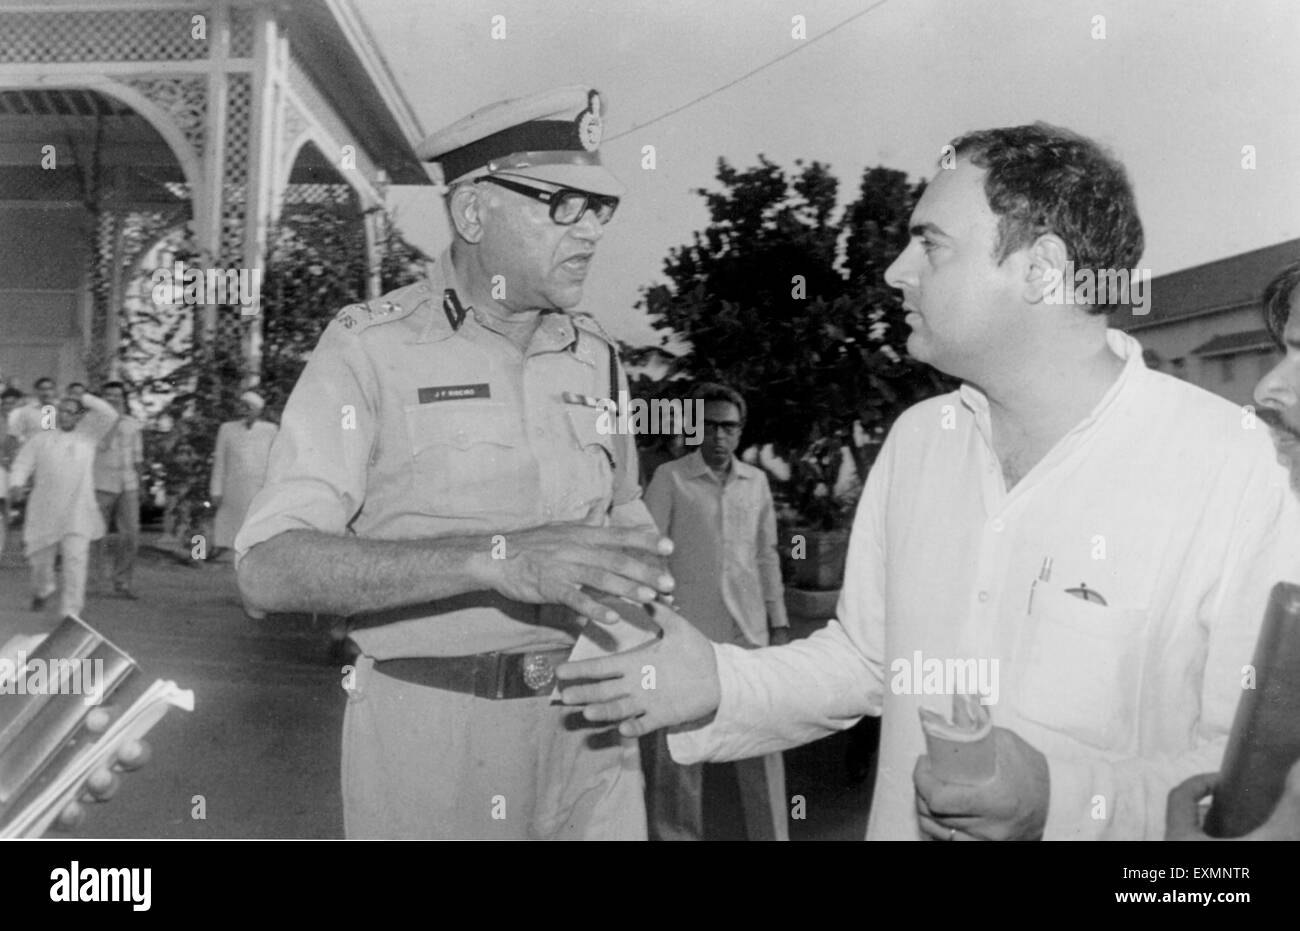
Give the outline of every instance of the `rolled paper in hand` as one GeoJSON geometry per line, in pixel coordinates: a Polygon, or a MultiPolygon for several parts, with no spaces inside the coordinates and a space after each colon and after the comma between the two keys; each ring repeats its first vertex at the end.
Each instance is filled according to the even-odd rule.
{"type": "Polygon", "coordinates": [[[996,761],[991,716],[977,695],[955,694],[953,698],[953,718],[951,722],[939,714],[928,709],[920,709],[921,725],[926,738],[927,750],[935,776],[946,782],[964,785],[978,785],[988,781],[995,775],[996,761]]]}

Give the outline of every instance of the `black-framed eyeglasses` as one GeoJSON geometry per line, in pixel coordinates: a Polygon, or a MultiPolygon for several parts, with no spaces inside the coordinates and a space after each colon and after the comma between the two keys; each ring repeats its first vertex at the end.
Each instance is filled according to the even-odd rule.
{"type": "Polygon", "coordinates": [[[549,205],[551,218],[556,224],[566,226],[578,223],[589,208],[593,210],[598,222],[603,225],[609,222],[619,204],[618,197],[587,192],[564,187],[554,191],[545,190],[498,177],[488,176],[477,180],[490,182],[549,205]]]}
{"type": "Polygon", "coordinates": [[[733,436],[739,434],[744,425],[738,421],[719,421],[705,419],[703,423],[705,429],[715,431],[733,436]]]}

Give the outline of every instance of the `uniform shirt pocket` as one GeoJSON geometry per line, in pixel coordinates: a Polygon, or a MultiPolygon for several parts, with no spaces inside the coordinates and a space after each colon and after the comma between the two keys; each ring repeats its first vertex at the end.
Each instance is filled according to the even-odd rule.
{"type": "Polygon", "coordinates": [[[431,404],[410,404],[403,406],[411,454],[413,489],[420,503],[437,515],[471,515],[494,510],[503,499],[512,501],[519,482],[518,448],[523,444],[522,427],[516,413],[505,404],[493,402],[440,402],[431,404]]]}
{"type": "Polygon", "coordinates": [[[565,513],[584,514],[594,507],[606,509],[612,499],[616,464],[614,438],[609,432],[616,424],[614,416],[592,408],[571,406],[563,413],[568,425],[566,450],[557,461],[554,482],[560,507],[565,513]]]}
{"type": "Polygon", "coordinates": [[[1034,592],[1033,606],[1013,664],[1017,680],[1017,712],[1024,718],[1102,750],[1120,752],[1130,748],[1137,734],[1143,671],[1146,657],[1149,616],[1147,610],[1102,606],[1074,596],[1051,584],[1039,582],[1034,592]]]}
{"type": "Polygon", "coordinates": [[[613,438],[609,431],[615,427],[616,420],[613,414],[585,407],[571,407],[567,412],[567,418],[574,438],[583,451],[608,466],[611,475],[615,464],[613,438]]]}

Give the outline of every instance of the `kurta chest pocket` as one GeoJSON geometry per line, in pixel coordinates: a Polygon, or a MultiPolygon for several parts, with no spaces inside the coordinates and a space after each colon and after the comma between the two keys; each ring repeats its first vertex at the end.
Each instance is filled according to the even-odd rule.
{"type": "Polygon", "coordinates": [[[413,490],[420,501],[435,514],[467,514],[493,509],[502,493],[518,482],[518,449],[523,442],[522,429],[517,412],[502,403],[474,400],[405,405],[404,412],[411,455],[413,490]]]}
{"type": "Polygon", "coordinates": [[[1017,710],[1024,717],[1099,749],[1123,753],[1135,738],[1139,719],[1143,673],[1148,649],[1147,638],[1150,616],[1146,610],[1102,606],[1069,594],[1053,585],[1039,583],[1034,593],[1033,606],[1014,661],[1017,710]]]}

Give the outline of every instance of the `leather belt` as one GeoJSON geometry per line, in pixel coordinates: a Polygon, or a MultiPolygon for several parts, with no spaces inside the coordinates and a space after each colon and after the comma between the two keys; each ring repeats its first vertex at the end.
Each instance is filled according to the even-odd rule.
{"type": "Polygon", "coordinates": [[[413,684],[471,695],[490,700],[499,700],[535,697],[549,692],[555,684],[555,668],[566,660],[572,648],[564,648],[518,653],[487,653],[453,657],[429,657],[403,658],[375,661],[373,668],[378,673],[413,684]]]}
{"type": "MultiPolygon", "coordinates": [[[[493,609],[518,622],[534,626],[549,616],[550,606],[541,606],[516,602],[489,590],[466,593],[433,602],[353,615],[347,619],[349,632],[410,620],[423,619],[452,612],[473,609],[493,609]]],[[[574,624],[575,629],[581,625],[574,624]]]]}

